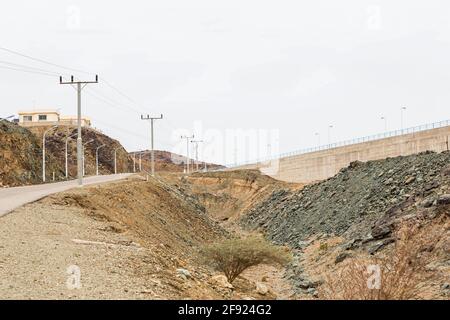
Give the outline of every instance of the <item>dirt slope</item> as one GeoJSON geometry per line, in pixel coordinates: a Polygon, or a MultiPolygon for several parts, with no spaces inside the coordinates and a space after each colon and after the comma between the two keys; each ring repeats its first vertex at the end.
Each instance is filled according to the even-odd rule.
{"type": "MultiPolygon", "coordinates": [[[[48,197],[38,202],[27,205],[0,219],[0,278],[0,298],[67,299],[209,299],[275,298],[271,293],[262,296],[257,293],[251,276],[237,280],[234,289],[224,287],[214,278],[217,274],[206,268],[198,261],[198,250],[200,246],[227,236],[226,232],[206,214],[204,207],[189,195],[182,193],[180,189],[160,180],[151,179],[147,182],[143,178],[135,177],[125,181],[77,189],[48,197]],[[81,288],[69,288],[66,283],[75,267],[81,273],[81,288]]],[[[271,270],[271,275],[276,276],[276,270],[271,270]]]]}
{"type": "MultiPolygon", "coordinates": [[[[275,190],[298,189],[301,185],[282,182],[262,174],[256,170],[238,170],[234,171],[195,173],[188,176],[172,176],[172,183],[180,186],[185,193],[193,195],[206,209],[209,215],[215,219],[221,221],[227,221],[232,223],[238,220],[242,214],[271,195],[275,190]]],[[[171,179],[166,176],[165,179],[171,179]]]]}

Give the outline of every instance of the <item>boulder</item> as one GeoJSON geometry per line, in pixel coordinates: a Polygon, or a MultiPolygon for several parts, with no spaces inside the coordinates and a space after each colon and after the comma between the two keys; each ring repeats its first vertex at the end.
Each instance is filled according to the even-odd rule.
{"type": "Polygon", "coordinates": [[[257,282],[256,285],[256,290],[258,294],[262,295],[266,295],[269,291],[269,290],[268,286],[260,282],[257,282]]]}
{"type": "Polygon", "coordinates": [[[437,199],[437,205],[446,205],[450,204],[450,194],[442,194],[444,195],[440,195],[437,199]]]}
{"type": "Polygon", "coordinates": [[[216,275],[212,277],[211,276],[210,282],[222,288],[232,289],[234,288],[232,284],[228,282],[228,281],[225,275],[216,275]]]}
{"type": "Polygon", "coordinates": [[[352,255],[347,252],[342,252],[336,257],[335,262],[335,264],[337,264],[344,261],[346,259],[350,257],[352,257],[350,256],[352,255]]]}
{"type": "Polygon", "coordinates": [[[179,268],[176,270],[178,275],[179,276],[185,280],[191,278],[191,274],[188,270],[181,268],[179,268]]]}

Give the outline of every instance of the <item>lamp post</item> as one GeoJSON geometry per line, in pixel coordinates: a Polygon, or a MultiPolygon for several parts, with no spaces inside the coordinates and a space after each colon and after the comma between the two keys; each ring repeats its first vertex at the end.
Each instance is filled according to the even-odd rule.
{"type": "Polygon", "coordinates": [[[56,128],[58,126],[52,126],[52,127],[43,132],[43,141],[42,166],[42,170],[43,182],[47,181],[46,180],[46,171],[45,154],[46,153],[45,142],[46,134],[50,131],[56,128]]]}
{"type": "Polygon", "coordinates": [[[117,150],[120,149],[121,149],[121,147],[117,147],[119,148],[114,149],[114,174],[117,174],[117,150]]]}
{"type": "Polygon", "coordinates": [[[333,127],[333,125],[329,125],[328,128],[328,143],[330,146],[331,142],[331,130],[333,127]]]}
{"type": "Polygon", "coordinates": [[[65,176],[67,180],[68,178],[68,143],[69,139],[76,136],[77,134],[78,133],[74,133],[66,138],[65,143],[65,176]]]}
{"type": "Polygon", "coordinates": [[[385,121],[384,122],[384,131],[387,132],[387,117],[383,116],[382,115],[381,120],[385,121]]]}
{"type": "Polygon", "coordinates": [[[99,173],[98,158],[98,153],[100,148],[101,149],[102,147],[106,147],[105,146],[104,144],[96,148],[96,174],[98,177],[99,173]]]}
{"type": "Polygon", "coordinates": [[[193,139],[194,138],[194,134],[191,136],[181,136],[181,139],[186,139],[186,148],[187,146],[186,153],[186,173],[189,174],[189,165],[190,167],[189,160],[189,139],[193,139]]]}
{"type": "Polygon", "coordinates": [[[317,131],[315,134],[315,135],[317,138],[317,146],[320,146],[320,135],[317,131]]]}
{"type": "Polygon", "coordinates": [[[83,152],[82,155],[82,166],[83,164],[82,170],[82,174],[83,178],[85,175],[85,146],[90,143],[94,141],[93,139],[92,139],[88,141],[83,144],[82,151],[83,152]]]}
{"type": "Polygon", "coordinates": [[[406,111],[406,107],[404,106],[402,107],[401,108],[401,129],[403,132],[404,126],[404,121],[403,116],[404,118],[404,112],[406,111]]]}

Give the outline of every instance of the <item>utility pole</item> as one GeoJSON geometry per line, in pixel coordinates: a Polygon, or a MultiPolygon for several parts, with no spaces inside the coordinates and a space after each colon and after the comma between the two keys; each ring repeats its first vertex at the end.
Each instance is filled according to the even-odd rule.
{"type": "Polygon", "coordinates": [[[136,152],[133,152],[133,173],[137,172],[136,171],[136,152]]]}
{"type": "Polygon", "coordinates": [[[98,75],[95,76],[95,81],[74,81],[74,76],[71,76],[71,81],[63,82],[63,78],[64,77],[60,76],[60,84],[69,84],[77,90],[77,167],[78,185],[82,187],[83,181],[82,155],[83,157],[82,151],[83,145],[82,147],[81,118],[81,92],[84,87],[88,84],[94,83],[98,83],[98,75]]]}
{"type": "Polygon", "coordinates": [[[148,114],[145,118],[142,114],[141,116],[141,120],[150,120],[151,126],[151,175],[154,176],[154,170],[155,172],[154,163],[154,129],[153,131],[154,125],[154,120],[163,119],[163,115],[162,114],[158,117],[150,117],[148,114]]]}
{"type": "Polygon", "coordinates": [[[57,127],[58,126],[52,126],[52,127],[43,132],[43,147],[42,152],[43,150],[42,159],[42,170],[43,182],[47,181],[46,180],[46,170],[45,155],[46,151],[45,144],[45,138],[47,133],[57,127]]]}
{"type": "Polygon", "coordinates": [[[77,134],[72,134],[66,138],[65,145],[65,176],[67,180],[68,178],[68,143],[69,139],[75,136],[77,134]]]}
{"type": "Polygon", "coordinates": [[[140,151],[139,156],[139,171],[142,172],[142,155],[143,151],[140,151]]]}
{"type": "Polygon", "coordinates": [[[98,177],[99,173],[98,157],[99,149],[100,149],[106,146],[104,144],[96,148],[96,174],[98,177]]]}
{"type": "Polygon", "coordinates": [[[205,141],[201,140],[190,140],[192,141],[190,142],[195,144],[195,149],[196,165],[196,169],[197,173],[199,171],[199,167],[198,152],[198,145],[199,143],[203,143],[205,141]]]}
{"type": "Polygon", "coordinates": [[[186,139],[187,152],[186,157],[186,173],[189,174],[189,139],[193,139],[194,137],[194,135],[190,136],[181,136],[181,139],[186,139]]]}
{"type": "Polygon", "coordinates": [[[83,144],[83,148],[82,161],[83,168],[82,169],[82,174],[84,178],[85,175],[85,146],[88,144],[93,142],[94,140],[92,139],[83,144]]]}

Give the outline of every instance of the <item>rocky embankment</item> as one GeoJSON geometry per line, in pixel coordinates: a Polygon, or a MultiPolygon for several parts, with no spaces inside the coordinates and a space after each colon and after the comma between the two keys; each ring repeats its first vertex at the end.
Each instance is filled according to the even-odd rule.
{"type": "MultiPolygon", "coordinates": [[[[14,186],[38,183],[42,180],[42,150],[40,140],[35,135],[25,128],[19,126],[10,122],[4,120],[0,122],[0,187],[14,186]]],[[[52,160],[48,165],[49,171],[57,171],[61,170],[61,166],[56,165],[52,160]]],[[[51,160],[51,155],[49,155],[48,160],[51,160]]]]}
{"type": "Polygon", "coordinates": [[[415,155],[368,162],[366,163],[354,162],[348,167],[343,169],[335,176],[319,183],[309,185],[298,191],[280,190],[275,192],[266,200],[251,210],[242,220],[242,225],[251,229],[261,229],[269,239],[277,243],[289,244],[293,248],[302,248],[307,240],[313,235],[336,236],[343,236],[350,241],[352,246],[371,243],[367,250],[374,252],[384,244],[377,241],[384,238],[387,243],[396,218],[408,213],[417,214],[433,206],[445,206],[449,204],[450,152],[439,153],[427,152],[415,155]]]}
{"type": "MultiPolygon", "coordinates": [[[[378,255],[396,241],[395,231],[408,222],[422,226],[433,224],[444,226],[450,215],[450,152],[439,153],[426,152],[420,154],[362,163],[354,162],[348,167],[343,169],[335,176],[319,183],[309,185],[298,191],[286,189],[273,192],[271,196],[249,211],[241,220],[241,225],[246,229],[263,231],[266,237],[276,243],[289,245],[296,254],[296,259],[288,271],[287,276],[292,282],[297,291],[317,296],[317,289],[324,280],[320,278],[312,279],[310,275],[321,268],[328,269],[355,255],[378,255]]],[[[445,243],[441,246],[448,251],[448,231],[440,230],[444,238],[440,237],[445,243]]],[[[435,264],[448,271],[448,260],[442,259],[435,264]]],[[[448,283],[438,284],[445,287],[448,283]]],[[[447,294],[447,291],[436,296],[447,294]]]]}
{"type": "MultiPolygon", "coordinates": [[[[25,128],[7,121],[0,121],[0,187],[10,187],[42,183],[42,135],[49,127],[44,126],[25,128]]],[[[117,169],[119,173],[132,171],[132,159],[118,141],[111,138],[93,129],[83,128],[82,133],[83,141],[88,143],[85,147],[85,175],[96,175],[96,148],[104,145],[99,151],[99,174],[114,174],[114,150],[117,150],[117,169]]],[[[76,135],[76,127],[62,126],[46,134],[46,178],[47,182],[55,180],[65,180],[65,146],[67,137],[76,135]]],[[[69,178],[74,178],[77,172],[76,163],[76,136],[68,140],[68,172],[69,178]]]]}

